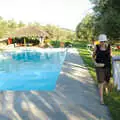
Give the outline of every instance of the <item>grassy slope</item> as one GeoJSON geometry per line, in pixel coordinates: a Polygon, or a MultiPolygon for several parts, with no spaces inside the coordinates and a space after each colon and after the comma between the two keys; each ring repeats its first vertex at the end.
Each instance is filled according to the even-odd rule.
{"type": "MultiPolygon", "coordinates": [[[[116,89],[113,89],[112,92],[110,92],[108,96],[104,95],[105,99],[105,102],[108,106],[112,116],[113,120],[120,120],[119,115],[120,117],[120,92],[117,92],[116,89]]],[[[88,68],[91,75],[97,84],[95,70],[94,71],[94,66],[91,56],[86,47],[87,42],[79,41],[81,42],[74,42],[74,47],[75,47],[77,48],[79,52],[81,57],[83,58],[84,62],[88,68]]],[[[116,54],[120,54],[120,52],[115,52],[114,50],[113,55],[116,54]]]]}

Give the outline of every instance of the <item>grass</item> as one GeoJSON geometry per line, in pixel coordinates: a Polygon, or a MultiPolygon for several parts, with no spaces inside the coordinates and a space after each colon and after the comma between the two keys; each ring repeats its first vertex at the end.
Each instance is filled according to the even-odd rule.
{"type": "MultiPolygon", "coordinates": [[[[105,96],[107,95],[104,95],[105,101],[105,103],[108,107],[110,111],[111,115],[113,119],[114,120],[120,120],[119,115],[120,117],[120,92],[115,89],[117,88],[113,88],[113,90],[108,94],[110,95],[105,96]]],[[[94,79],[96,84],[97,84],[96,75],[95,71],[94,66],[91,55],[90,54],[86,47],[86,46],[88,43],[84,41],[77,41],[75,42],[74,43],[74,47],[75,47],[77,48],[79,52],[81,57],[82,57],[84,62],[90,73],[92,78],[94,79]]],[[[113,53],[112,51],[113,55],[120,55],[120,51],[113,51],[113,53]]]]}
{"type": "Polygon", "coordinates": [[[120,55],[120,50],[116,50],[112,51],[112,54],[115,55],[120,55]]]}

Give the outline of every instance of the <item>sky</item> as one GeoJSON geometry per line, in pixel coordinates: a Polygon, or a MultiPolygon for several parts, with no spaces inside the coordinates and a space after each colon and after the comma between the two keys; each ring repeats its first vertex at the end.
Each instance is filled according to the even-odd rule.
{"type": "Polygon", "coordinates": [[[55,25],[62,28],[66,28],[68,29],[75,30],[75,29],[77,25],[83,18],[87,13],[92,12],[92,6],[89,0],[0,0],[0,16],[4,18],[6,20],[10,19],[14,19],[16,22],[21,21],[22,21],[27,24],[27,23],[32,22],[38,22],[42,25],[50,24],[55,25]]]}

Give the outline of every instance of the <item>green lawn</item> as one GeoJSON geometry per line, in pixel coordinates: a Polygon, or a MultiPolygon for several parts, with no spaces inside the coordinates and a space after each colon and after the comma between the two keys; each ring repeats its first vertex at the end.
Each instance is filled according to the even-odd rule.
{"type": "MultiPolygon", "coordinates": [[[[110,92],[108,96],[104,95],[106,105],[109,107],[110,112],[113,119],[114,120],[120,120],[119,116],[120,118],[120,92],[118,92],[115,88],[111,91],[113,92],[110,92]]],[[[74,42],[74,47],[75,47],[77,48],[79,52],[81,57],[83,58],[84,62],[88,68],[89,71],[94,80],[95,80],[97,86],[96,73],[95,75],[94,65],[92,59],[92,58],[86,47],[87,43],[88,42],[82,41],[78,41],[80,42],[75,41],[77,42],[74,42]]],[[[120,56],[120,51],[113,51],[113,55],[117,55],[119,54],[120,56]]]]}

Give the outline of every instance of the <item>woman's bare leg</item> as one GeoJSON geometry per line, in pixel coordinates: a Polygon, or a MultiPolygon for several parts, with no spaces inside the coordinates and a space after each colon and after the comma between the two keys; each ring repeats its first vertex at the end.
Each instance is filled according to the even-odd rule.
{"type": "Polygon", "coordinates": [[[104,83],[100,83],[99,85],[99,89],[100,99],[101,104],[104,104],[103,93],[103,91],[104,83]]]}
{"type": "Polygon", "coordinates": [[[109,83],[105,82],[105,92],[107,96],[108,94],[109,91],[108,90],[108,84],[109,83]]]}

